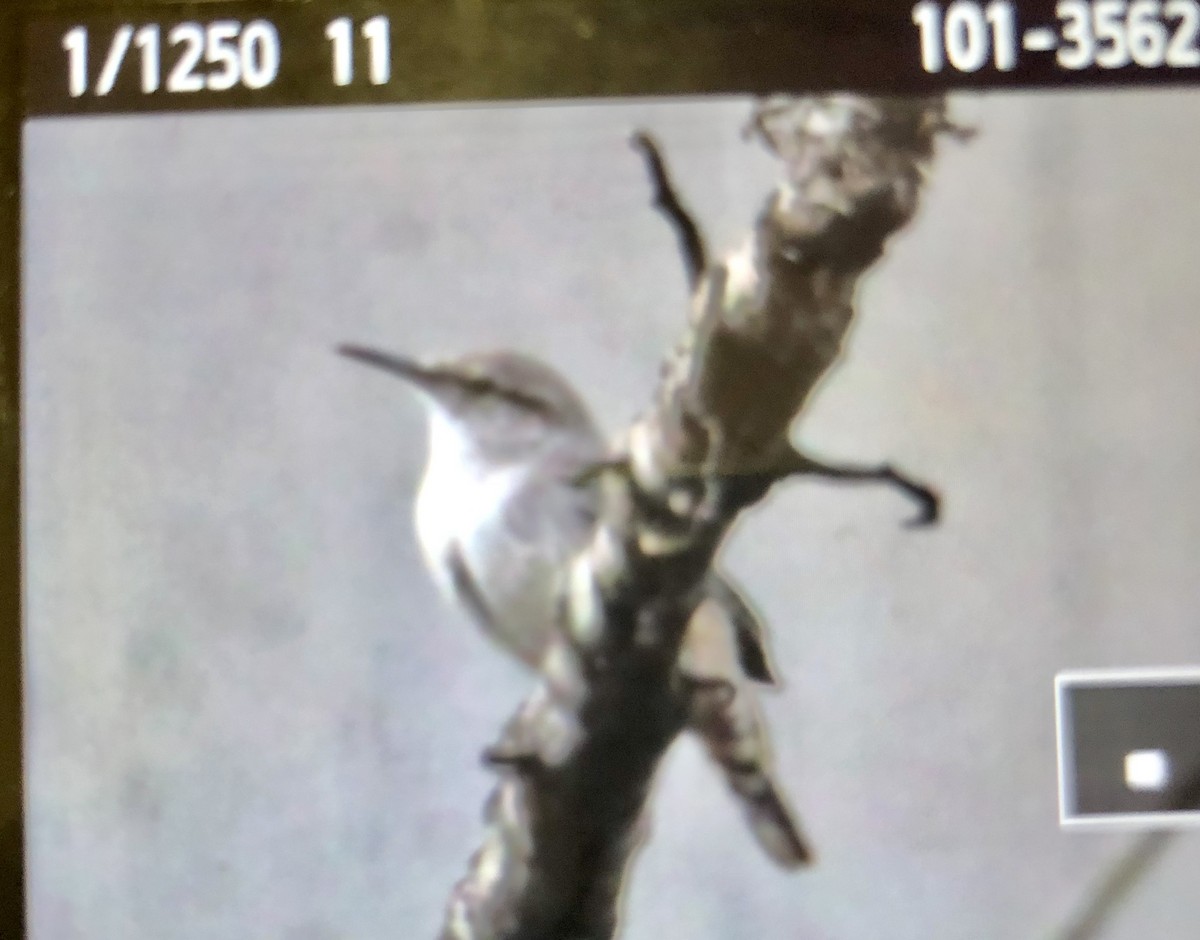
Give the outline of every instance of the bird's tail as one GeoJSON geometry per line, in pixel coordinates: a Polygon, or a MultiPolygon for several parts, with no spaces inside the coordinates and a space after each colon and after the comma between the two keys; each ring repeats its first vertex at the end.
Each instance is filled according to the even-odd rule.
{"type": "Polygon", "coordinates": [[[756,839],[769,856],[784,868],[796,868],[811,862],[813,855],[809,845],[771,773],[769,745],[765,728],[749,688],[722,681],[701,680],[692,695],[690,728],[701,739],[711,758],[722,771],[746,818],[756,839]]]}
{"type": "Polygon", "coordinates": [[[720,630],[720,616],[709,619],[713,615],[702,605],[689,628],[680,663],[681,674],[689,690],[689,729],[701,739],[711,759],[719,767],[740,804],[758,844],[780,865],[792,869],[812,861],[812,851],[772,775],[769,734],[755,699],[753,687],[742,677],[729,643],[728,632],[720,630]]]}

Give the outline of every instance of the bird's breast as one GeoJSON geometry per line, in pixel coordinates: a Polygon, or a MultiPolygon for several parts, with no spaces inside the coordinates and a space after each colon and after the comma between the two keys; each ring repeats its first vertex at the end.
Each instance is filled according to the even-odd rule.
{"type": "Polygon", "coordinates": [[[530,665],[537,663],[553,630],[558,582],[566,562],[591,531],[595,497],[570,481],[599,450],[565,438],[555,446],[531,450],[521,462],[485,462],[452,425],[433,425],[429,460],[417,496],[414,514],[418,538],[426,562],[443,594],[465,609],[508,650],[530,665]],[[465,572],[475,595],[469,599],[459,596],[465,572]],[[449,562],[457,557],[458,575],[449,562]]]}
{"type": "Polygon", "coordinates": [[[441,590],[451,598],[455,598],[455,590],[446,565],[446,559],[452,550],[468,549],[483,539],[494,539],[494,531],[499,524],[505,506],[520,483],[518,474],[510,472],[477,473],[464,466],[438,467],[430,464],[420,485],[415,506],[415,524],[421,551],[441,590]]]}

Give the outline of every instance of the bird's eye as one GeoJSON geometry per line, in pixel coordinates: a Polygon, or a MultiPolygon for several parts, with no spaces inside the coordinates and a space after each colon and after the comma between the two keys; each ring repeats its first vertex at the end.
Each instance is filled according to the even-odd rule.
{"type": "Polygon", "coordinates": [[[496,390],[492,384],[485,379],[477,378],[469,381],[465,387],[468,394],[471,398],[475,399],[481,404],[493,399],[496,397],[496,390]]]}

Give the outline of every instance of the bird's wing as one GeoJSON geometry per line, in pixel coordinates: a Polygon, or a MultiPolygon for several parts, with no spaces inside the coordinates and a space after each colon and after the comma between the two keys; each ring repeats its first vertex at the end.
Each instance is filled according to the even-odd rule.
{"type": "Polygon", "coordinates": [[[459,565],[469,577],[456,579],[456,589],[481,625],[508,650],[531,667],[537,668],[557,623],[559,586],[571,559],[586,542],[595,524],[596,496],[590,488],[577,488],[537,467],[524,472],[496,495],[502,500],[498,516],[468,544],[461,545],[459,565]]]}
{"type": "MultiPolygon", "coordinates": [[[[505,532],[512,540],[516,549],[536,547],[543,551],[547,545],[554,546],[554,556],[564,561],[583,545],[594,527],[598,516],[598,499],[595,483],[576,485],[557,476],[546,476],[540,472],[533,475],[510,495],[505,507],[505,532]]],[[[544,468],[546,473],[556,473],[555,468],[544,468]]]]}
{"type": "Polygon", "coordinates": [[[497,631],[496,620],[465,558],[461,544],[456,541],[451,543],[446,555],[446,565],[449,572],[453,588],[463,604],[483,628],[494,635],[497,631]]]}

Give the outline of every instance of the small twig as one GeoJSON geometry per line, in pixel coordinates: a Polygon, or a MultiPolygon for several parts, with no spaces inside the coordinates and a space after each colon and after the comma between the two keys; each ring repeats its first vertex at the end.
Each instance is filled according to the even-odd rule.
{"type": "Polygon", "coordinates": [[[642,154],[646,162],[654,188],[653,205],[661,211],[675,230],[681,246],[689,288],[694,291],[707,267],[706,250],[703,237],[698,226],[687,209],[683,205],[671,181],[657,141],[646,131],[636,131],[631,138],[631,145],[642,154]]]}
{"type": "Polygon", "coordinates": [[[938,521],[940,510],[940,497],[932,488],[916,480],[889,464],[873,465],[838,465],[822,462],[796,451],[792,451],[787,462],[781,468],[782,474],[815,476],[839,482],[860,483],[881,483],[896,487],[914,500],[918,508],[918,514],[904,523],[906,527],[914,528],[931,526],[938,521]]]}
{"type": "Polygon", "coordinates": [[[1049,940],[1093,940],[1101,935],[1102,930],[1138,884],[1161,857],[1175,834],[1170,831],[1153,831],[1143,834],[1135,841],[1132,847],[1121,855],[1059,933],[1054,934],[1049,940]]]}
{"type": "MultiPolygon", "coordinates": [[[[869,465],[833,464],[817,460],[793,449],[786,449],[782,455],[758,465],[751,465],[733,472],[715,474],[708,469],[696,468],[673,474],[670,482],[682,485],[700,480],[718,479],[727,481],[758,479],[770,484],[794,476],[817,476],[837,482],[858,483],[881,483],[896,487],[917,503],[918,513],[903,524],[910,528],[921,528],[936,524],[940,516],[940,495],[931,487],[918,481],[890,464],[869,465]]],[[[630,470],[628,459],[618,457],[590,465],[572,481],[577,485],[587,485],[609,472],[628,474],[630,470]]]]}

